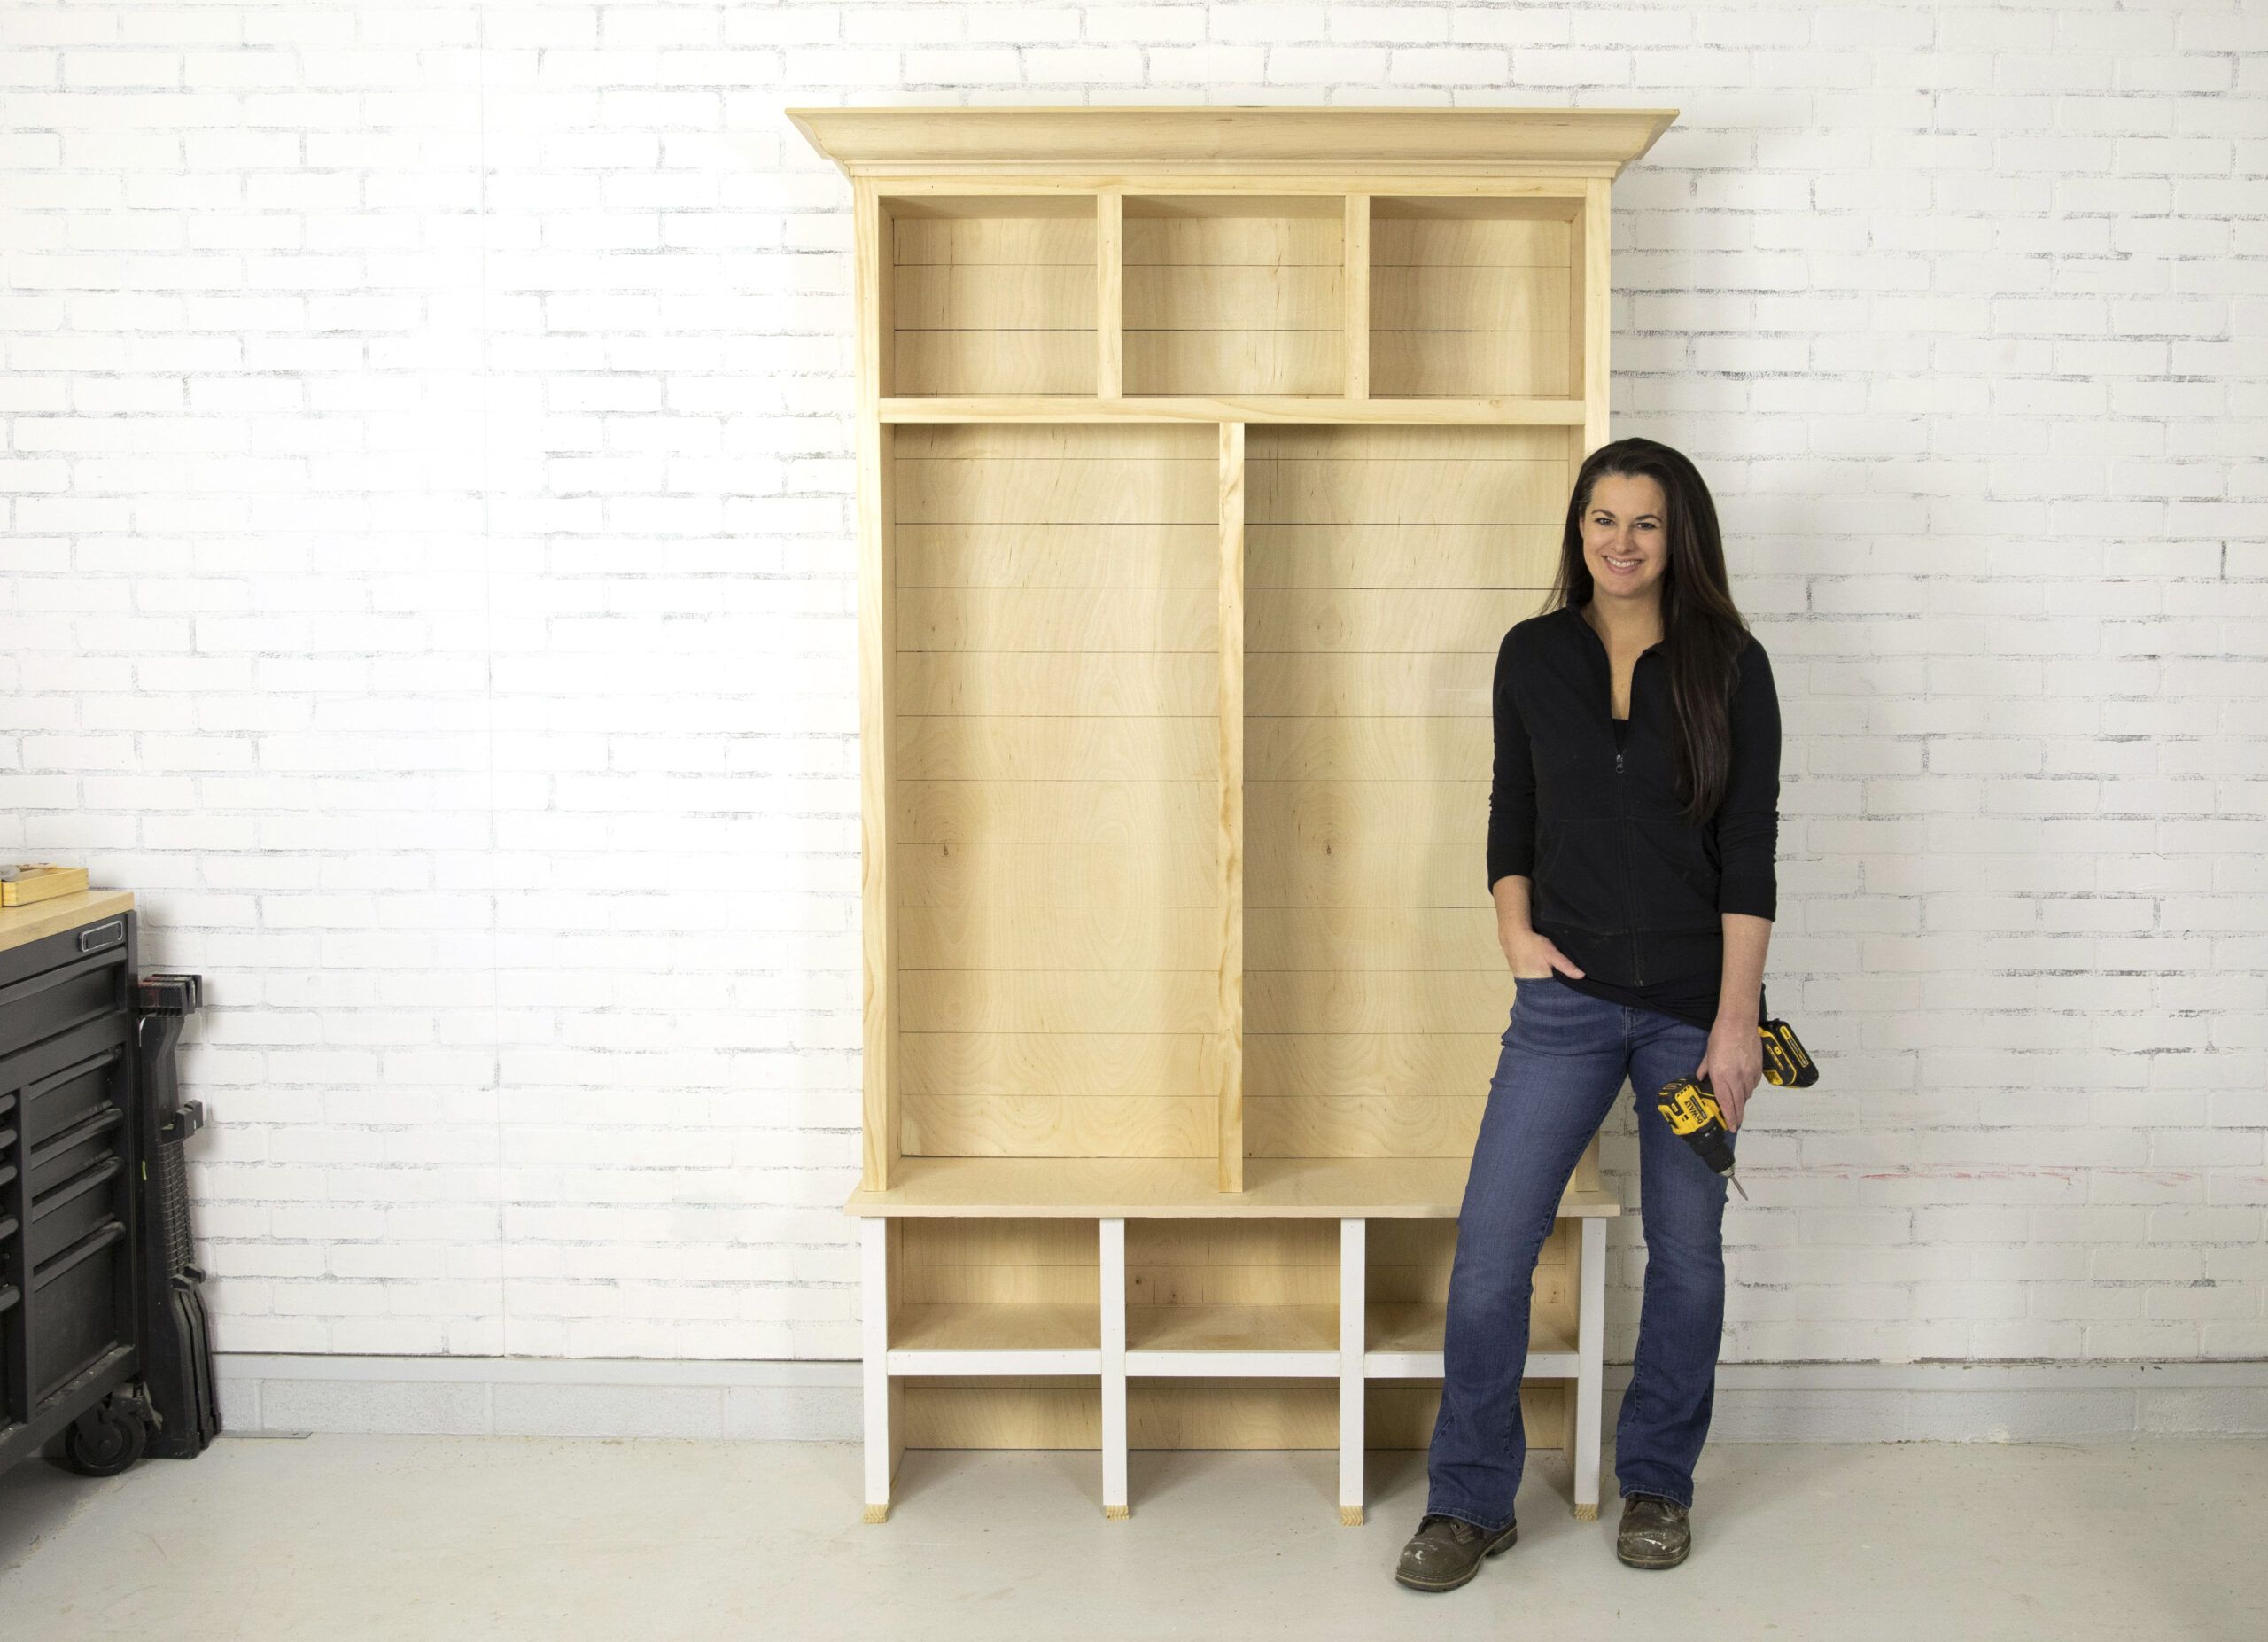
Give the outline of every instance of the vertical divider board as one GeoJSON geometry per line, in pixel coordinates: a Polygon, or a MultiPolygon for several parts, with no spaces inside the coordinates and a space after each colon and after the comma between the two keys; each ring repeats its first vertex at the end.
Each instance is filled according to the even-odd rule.
{"type": "Polygon", "coordinates": [[[1246,426],[1230,422],[1219,429],[1218,735],[1219,739],[1219,890],[1218,1078],[1216,1086],[1219,1130],[1219,1187],[1223,1192],[1242,1192],[1245,1154],[1243,1092],[1245,810],[1244,806],[1246,426]]]}
{"type": "Polygon", "coordinates": [[[1352,193],[1346,198],[1344,221],[1344,316],[1346,362],[1345,395],[1352,401],[1370,397],[1370,344],[1371,293],[1371,198],[1366,194],[1352,193]]]}
{"type": "Polygon", "coordinates": [[[1120,190],[1106,188],[1097,194],[1097,332],[1098,362],[1096,393],[1099,399],[1118,399],[1123,393],[1123,194],[1120,190]]]}

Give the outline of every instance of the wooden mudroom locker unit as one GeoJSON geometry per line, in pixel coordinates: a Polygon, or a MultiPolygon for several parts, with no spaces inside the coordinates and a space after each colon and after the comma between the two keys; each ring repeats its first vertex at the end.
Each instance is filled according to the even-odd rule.
{"type": "MultiPolygon", "coordinates": [[[[883,1521],[904,1448],[1091,1449],[1106,1514],[1125,1516],[1141,1494],[1129,1453],[1177,1448],[1337,1448],[1341,1521],[1361,1521],[1364,1447],[1425,1448],[1436,1410],[1447,1284],[1464,1177],[1513,995],[1483,870],[1495,651],[1550,583],[1573,473],[1608,434],[1610,187],[1675,118],[1674,109],[810,108],[790,117],[851,179],[856,225],[864,1006],[862,1233],[867,1520],[883,1521]]],[[[1605,1217],[1594,1140],[1539,1265],[1524,1411],[1532,1444],[1566,1451],[1578,1515],[1597,1514],[1605,1217]]]]}

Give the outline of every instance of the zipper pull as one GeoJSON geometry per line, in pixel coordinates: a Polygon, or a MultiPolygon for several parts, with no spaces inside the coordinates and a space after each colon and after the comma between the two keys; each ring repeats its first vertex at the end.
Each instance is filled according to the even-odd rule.
{"type": "Polygon", "coordinates": [[[1618,774],[1622,773],[1624,767],[1624,752],[1619,749],[1615,755],[1615,767],[1618,774]]]}

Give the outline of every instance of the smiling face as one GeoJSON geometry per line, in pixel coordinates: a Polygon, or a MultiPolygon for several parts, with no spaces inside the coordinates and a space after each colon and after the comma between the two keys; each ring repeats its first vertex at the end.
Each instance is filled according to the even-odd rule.
{"type": "Polygon", "coordinates": [[[1608,473],[1597,478],[1581,522],[1583,555],[1595,582],[1595,597],[1657,599],[1668,561],[1665,495],[1661,486],[1652,476],[1608,473]]]}

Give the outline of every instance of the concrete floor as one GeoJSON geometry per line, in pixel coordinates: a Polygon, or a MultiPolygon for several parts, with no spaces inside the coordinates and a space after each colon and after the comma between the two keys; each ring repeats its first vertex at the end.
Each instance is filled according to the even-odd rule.
{"type": "Polygon", "coordinates": [[[1557,1455],[1535,1454],[1519,1502],[1520,1541],[1458,1592],[1427,1596],[1394,1586],[1390,1571],[1425,1503],[1422,1453],[1374,1452],[1367,1525],[1339,1527],[1332,1453],[1136,1453],[1131,1520],[1104,1521],[1091,1454],[909,1452],[888,1524],[860,1523],[858,1450],[851,1444],[323,1436],[223,1438],[196,1461],[146,1460],[121,1478],[87,1482],[34,1459],[0,1480],[0,1631],[11,1642],[108,1638],[1038,1638],[1512,1637],[1734,1638],[2247,1641],[2268,1638],[2268,1558],[2261,1551],[2268,1444],[2257,1440],[2124,1444],[1712,1444],[1698,1475],[1693,1555],[1675,1570],[1642,1573],[1616,1560],[1611,1456],[1599,1521],[1574,1521],[1557,1455]]]}

